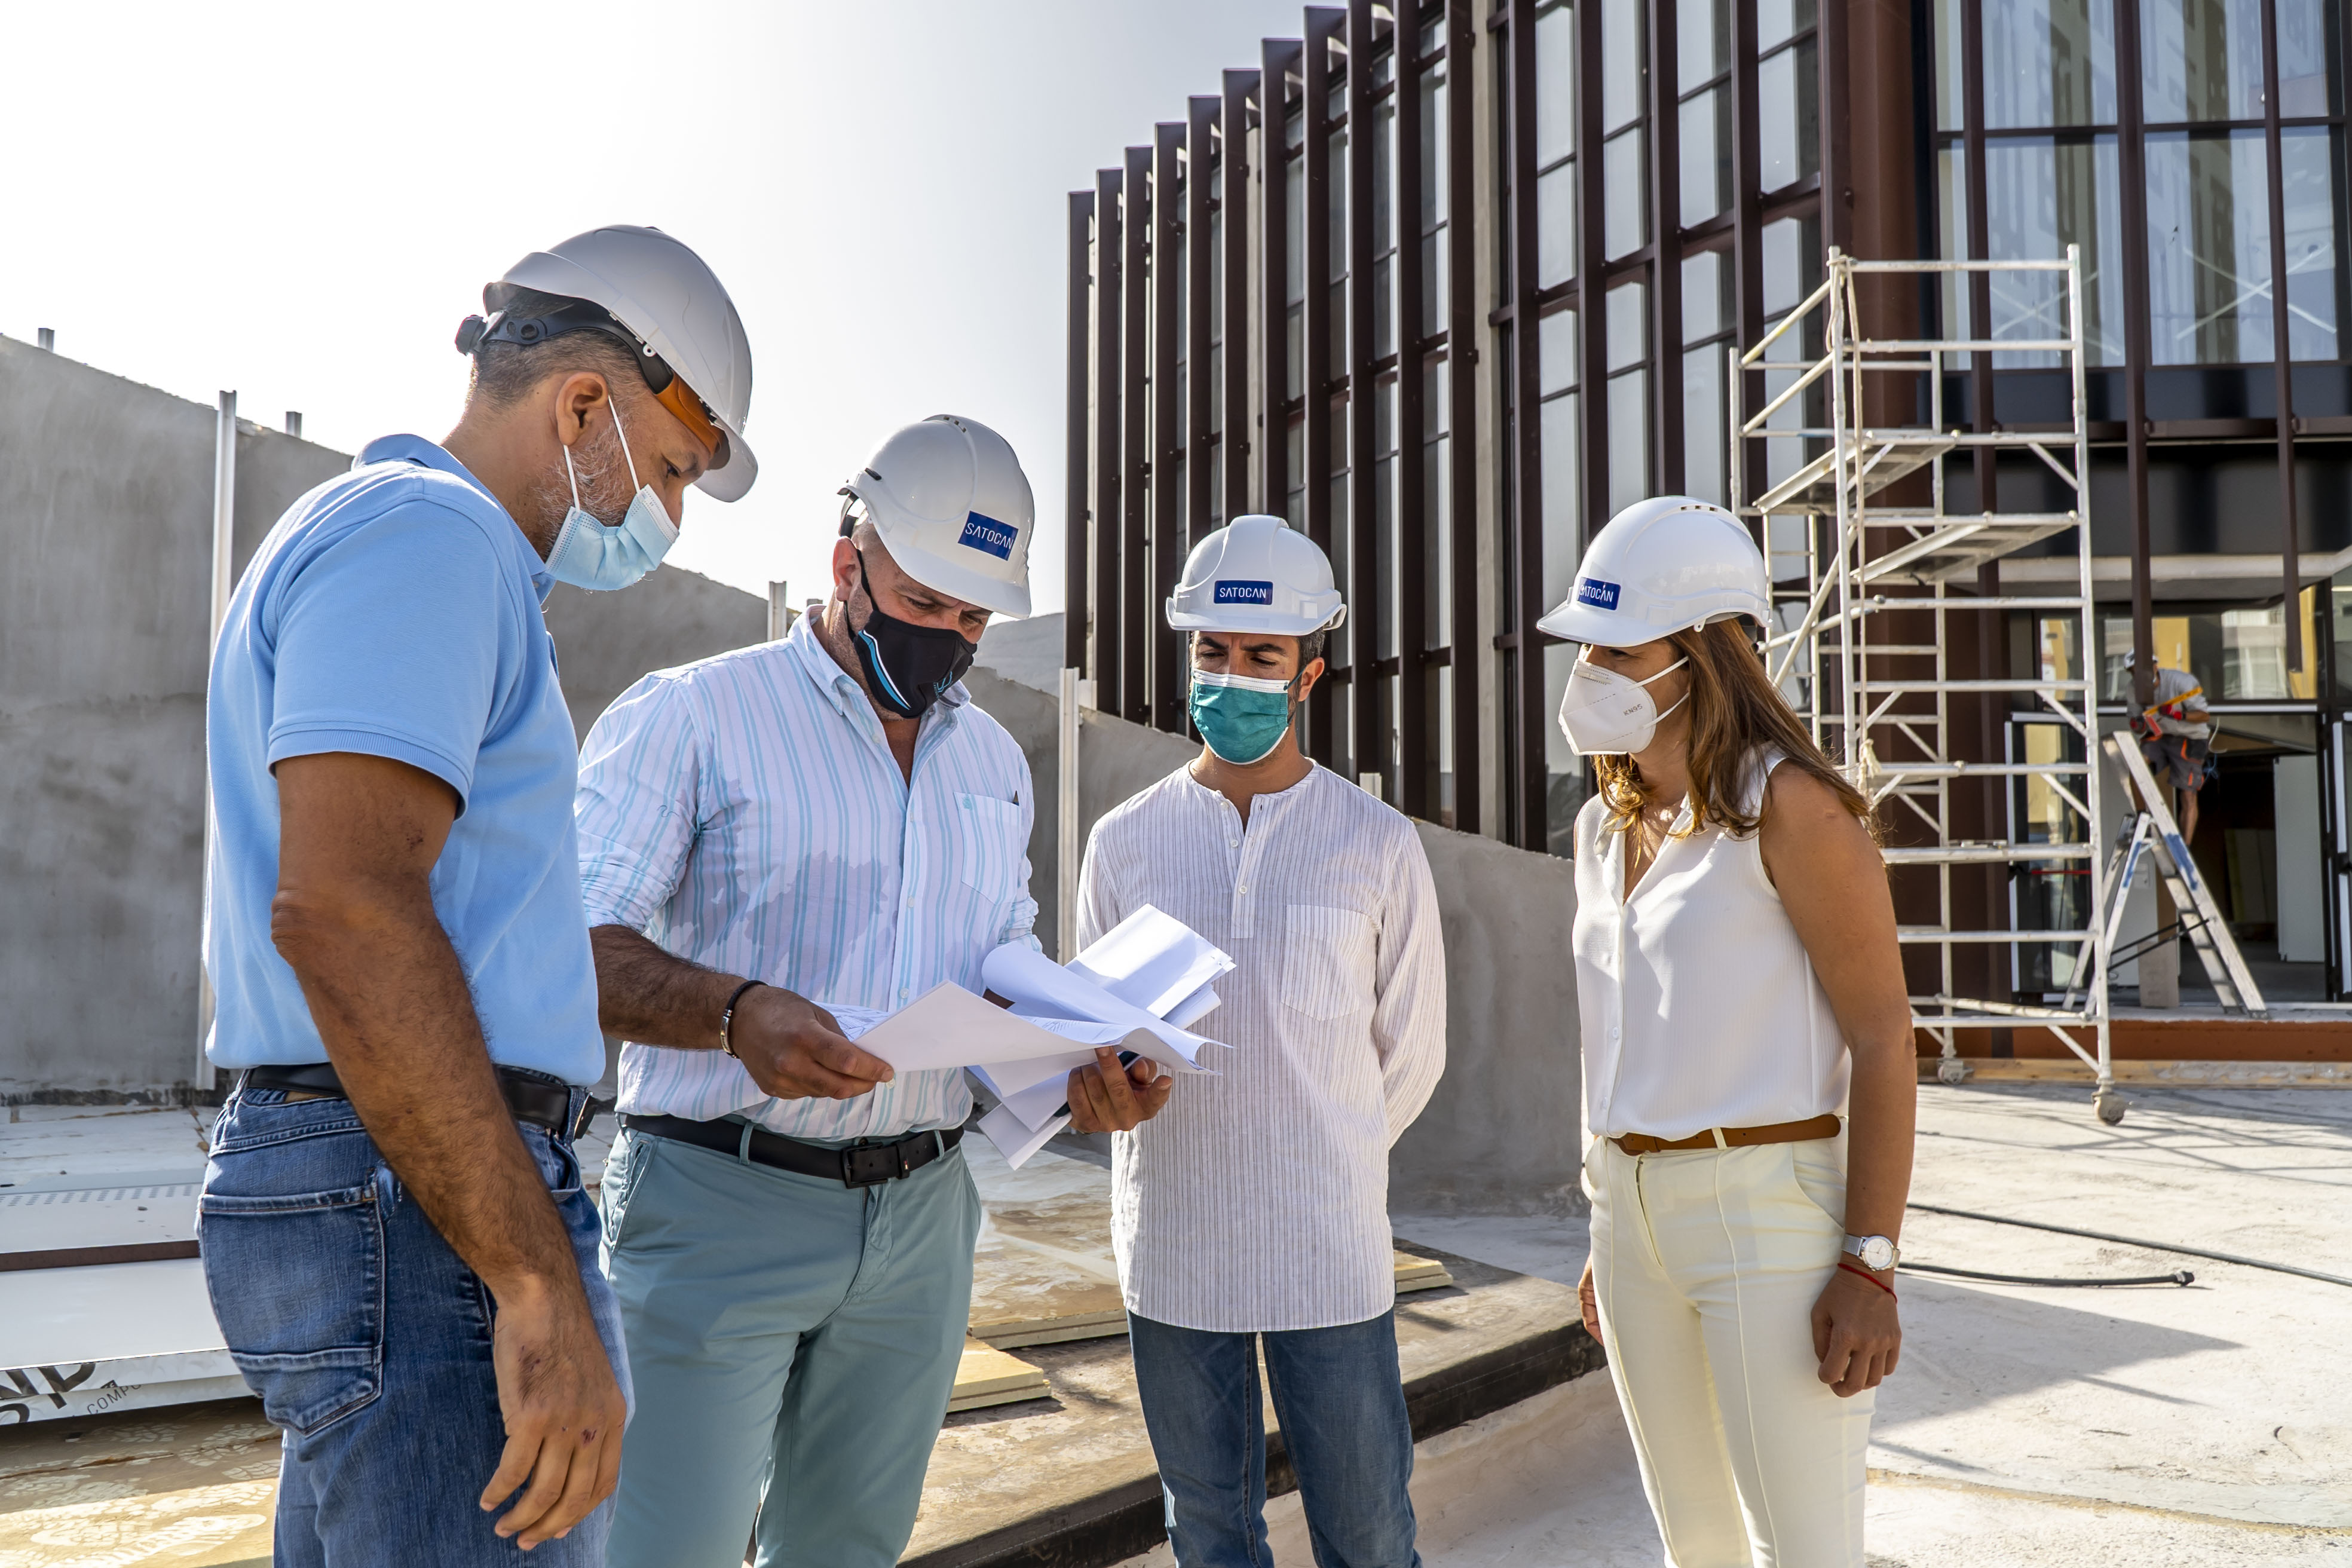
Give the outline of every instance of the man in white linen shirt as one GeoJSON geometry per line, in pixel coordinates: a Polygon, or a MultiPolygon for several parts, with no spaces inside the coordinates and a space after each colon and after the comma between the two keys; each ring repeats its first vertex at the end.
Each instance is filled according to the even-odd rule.
{"type": "Polygon", "coordinates": [[[1181,1077],[1160,1117],[1115,1139],[1114,1234],[1141,1403],[1166,1494],[1172,1545],[1181,1568],[1238,1568],[1270,1562],[1264,1518],[1265,1451],[1257,1377],[1258,1343],[1321,1568],[1406,1568],[1418,1563],[1408,1485],[1413,1451],[1393,1331],[1393,1257],[1386,1207],[1388,1149],[1424,1106],[1444,1066],[1445,980],[1438,908],[1425,856],[1409,820],[1301,753],[1294,721],[1345,610],[1323,552],[1277,518],[1243,517],[1196,547],[1168,609],[1171,626],[1192,636],[1191,717],[1206,742],[1200,758],[1105,816],[1092,835],[1082,872],[1078,939],[1088,942],[1147,903],[1185,922],[1234,956],[1238,968],[1216,983],[1223,1004],[1194,1026],[1234,1048],[1212,1054],[1219,1075],[1181,1077]]]}
{"type": "MultiPolygon", "coordinates": [[[[978,422],[941,416],[896,432],[846,486],[831,602],[781,640],[646,677],[602,716],[584,747],[576,816],[604,1028],[625,1037],[618,1099],[624,1127],[603,1183],[606,1250],[638,1400],[609,1552],[615,1568],[735,1568],[757,1515],[758,1563],[888,1568],[905,1549],[964,1340],[980,1205],[958,1147],[972,1101],[957,1070],[893,1072],[845,1038],[827,1005],[895,1010],[944,980],[979,990],[982,960],[1000,943],[1034,943],[1026,854],[1035,803],[1022,749],[959,685],[992,612],[1025,616],[1032,495],[1009,445],[978,422]]],[[[1167,1095],[1105,1054],[1070,1084],[1076,1126],[1087,1131],[1130,1127],[1167,1095]]]]}

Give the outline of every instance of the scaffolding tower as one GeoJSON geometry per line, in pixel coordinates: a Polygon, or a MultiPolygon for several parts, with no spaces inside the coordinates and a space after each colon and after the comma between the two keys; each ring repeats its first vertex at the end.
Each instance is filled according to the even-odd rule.
{"type": "MultiPolygon", "coordinates": [[[[1889,867],[1931,868],[1937,891],[1935,923],[1898,925],[1899,942],[1939,953],[1937,990],[1912,997],[1913,1024],[1940,1043],[1943,1082],[1968,1078],[1956,1043],[1962,1029],[2045,1027],[2096,1073],[2095,1105],[2103,1121],[2119,1121],[2125,1107],[2114,1089],[2109,1038],[2107,881],[2096,758],[2099,646],[2094,612],[2082,279],[2076,247],[2061,261],[1862,261],[1831,249],[1824,282],[1738,358],[1730,379],[1736,452],[1763,441],[1767,486],[1751,498],[1742,494],[1743,463],[1730,464],[1733,510],[1757,520],[1775,581],[1776,626],[1766,646],[1769,672],[1809,721],[1815,740],[1903,837],[1926,840],[1884,850],[1889,867]],[[1979,273],[2061,275],[2014,280],[2045,336],[1871,338],[1864,333],[1854,284],[1861,276],[1904,274],[1947,288],[1979,273]],[[2071,427],[1967,430],[1946,421],[1946,381],[1995,353],[2054,357],[2071,389],[2071,427]],[[2074,623],[2073,649],[2047,647],[2037,677],[1988,679],[1955,674],[1948,655],[1952,620],[2017,610],[2074,623]],[[1946,509],[1947,457],[1985,447],[2032,453],[2057,475],[2063,511],[1955,513],[1946,509]],[[1984,931],[1955,927],[1954,868],[1993,865],[2056,874],[2085,896],[2053,900],[2080,917],[2060,929],[2023,929],[2017,900],[1984,931]],[[2005,697],[2053,714],[2077,743],[2051,758],[1970,758],[1956,734],[1950,699],[1958,693],[2005,697]],[[2076,583],[2062,594],[1950,595],[1956,579],[1973,588],[1979,567],[2072,529],[2076,583]],[[1960,947],[2000,946],[2015,959],[2027,944],[2047,944],[2047,981],[2039,1004],[1959,995],[1954,959],[1960,947]],[[1954,833],[1953,788],[1987,780],[2030,781],[2066,807],[2045,816],[2046,836],[2025,838],[2014,807],[1992,814],[1993,838],[1962,838],[1954,833]],[[1902,614],[1931,617],[1927,642],[1872,639],[1874,617],[1902,614]],[[1745,372],[1764,372],[1768,400],[1750,416],[1740,405],[1745,372]],[[1913,408],[1919,424],[1872,425],[1869,410],[1913,408]],[[1925,468],[1908,504],[1889,504],[1885,490],[1925,468]],[[1784,567],[1800,555],[1803,586],[1784,567]]],[[[1977,626],[1979,637],[1999,639],[1999,623],[1977,626]]]]}

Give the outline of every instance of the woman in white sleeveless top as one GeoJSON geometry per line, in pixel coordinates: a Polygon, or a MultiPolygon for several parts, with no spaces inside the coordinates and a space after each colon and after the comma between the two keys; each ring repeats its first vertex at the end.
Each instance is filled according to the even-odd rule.
{"type": "Polygon", "coordinates": [[[1587,1328],[1603,1342],[1652,1506],[1674,1568],[1859,1566],[1871,1392],[1895,1366],[1900,1341],[1893,1268],[1910,1173],[1917,1072],[1891,898],[1864,800],[1825,758],[1766,676],[1748,622],[1769,624],[1766,565],[1745,528],[1717,507],[1672,496],[1628,507],[1592,541],[1570,599],[1538,624],[1582,647],[1559,715],[1572,746],[1594,759],[1599,788],[1575,824],[1579,908],[1572,935],[1580,1008],[1592,1249],[1580,1289],[1587,1328]]]}

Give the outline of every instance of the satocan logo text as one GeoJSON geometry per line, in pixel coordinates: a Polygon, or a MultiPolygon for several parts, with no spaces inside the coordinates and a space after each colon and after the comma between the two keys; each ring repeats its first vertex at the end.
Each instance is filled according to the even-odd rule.
{"type": "Polygon", "coordinates": [[[984,552],[1001,559],[1009,559],[1018,537],[1016,529],[976,512],[971,512],[960,538],[959,543],[984,552]]]}
{"type": "Polygon", "coordinates": [[[1271,607],[1273,585],[1270,581],[1219,580],[1214,584],[1213,602],[1218,605],[1235,605],[1271,607]]]}

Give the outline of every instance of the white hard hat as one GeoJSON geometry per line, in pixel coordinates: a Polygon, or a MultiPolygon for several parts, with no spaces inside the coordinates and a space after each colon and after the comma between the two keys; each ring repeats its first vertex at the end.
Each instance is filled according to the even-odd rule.
{"type": "Polygon", "coordinates": [[[706,469],[697,484],[716,499],[730,502],[746,493],[757,477],[757,461],[743,436],[752,386],[751,356],[747,334],[729,295],[709,266],[689,247],[652,226],[606,226],[574,236],[548,250],[528,254],[485,290],[485,306],[494,312],[502,309],[501,286],[588,300],[606,310],[684,382],[727,438],[719,450],[724,463],[706,469]]]}
{"type": "Polygon", "coordinates": [[[1261,632],[1301,637],[1342,624],[1347,610],[1324,551],[1276,516],[1245,514],[1207,536],[1191,552],[1175,591],[1165,603],[1169,626],[1179,631],[1261,632]]]}
{"type": "Polygon", "coordinates": [[[1035,514],[1031,488],[1010,445],[992,428],[962,416],[940,415],[903,427],[886,438],[862,469],[845,482],[845,534],[850,530],[852,510],[861,505],[894,561],[914,580],[931,589],[1015,618],[1030,615],[1027,563],[1035,514]]]}
{"type": "Polygon", "coordinates": [[[1764,559],[1747,529],[1723,508],[1685,495],[1646,499],[1621,510],[1593,539],[1583,555],[1571,596],[1538,621],[1539,629],[1573,642],[1623,648],[1655,640],[1674,632],[1740,615],[1769,625],[1769,581],[1764,559]]]}

